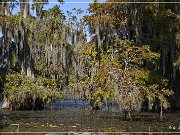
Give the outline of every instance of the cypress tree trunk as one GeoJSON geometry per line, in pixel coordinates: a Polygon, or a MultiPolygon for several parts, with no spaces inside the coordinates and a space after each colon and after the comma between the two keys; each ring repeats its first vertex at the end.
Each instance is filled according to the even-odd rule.
{"type": "Polygon", "coordinates": [[[28,28],[26,20],[29,16],[29,0],[25,0],[21,2],[27,2],[25,3],[20,3],[20,12],[23,17],[23,19],[21,20],[19,28],[20,30],[21,35],[20,39],[20,43],[22,47],[21,52],[22,56],[21,54],[21,73],[25,73],[27,76],[34,77],[33,66],[33,62],[32,60],[30,46],[28,44],[27,39],[28,35],[27,31],[28,33],[28,28]]]}
{"type": "Polygon", "coordinates": [[[100,53],[101,42],[100,31],[100,26],[99,19],[97,22],[96,29],[97,43],[96,44],[97,54],[97,58],[99,61],[99,68],[100,66],[100,58],[101,60],[100,55],[101,51],[100,53]]]}

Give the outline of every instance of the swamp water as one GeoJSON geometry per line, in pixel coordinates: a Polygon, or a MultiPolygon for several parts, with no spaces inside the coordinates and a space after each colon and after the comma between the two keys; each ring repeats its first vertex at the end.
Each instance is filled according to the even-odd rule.
{"type": "Polygon", "coordinates": [[[180,132],[180,113],[176,112],[177,113],[164,113],[163,121],[160,121],[159,113],[142,113],[134,114],[132,121],[128,121],[124,120],[124,115],[120,114],[117,109],[113,109],[113,107],[108,111],[104,109],[95,112],[90,110],[88,104],[80,101],[75,102],[73,101],[65,101],[67,102],[56,103],[51,105],[47,110],[35,111],[13,111],[11,112],[7,110],[0,109],[0,132],[180,132]]]}

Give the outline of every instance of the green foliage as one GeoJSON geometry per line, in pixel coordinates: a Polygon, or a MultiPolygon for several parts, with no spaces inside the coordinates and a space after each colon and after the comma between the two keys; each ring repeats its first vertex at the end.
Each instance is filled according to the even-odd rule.
{"type": "Polygon", "coordinates": [[[57,5],[55,6],[49,10],[48,9],[45,13],[45,17],[53,19],[51,18],[61,18],[65,19],[65,17],[63,13],[57,5]]]}
{"type": "Polygon", "coordinates": [[[120,63],[121,61],[124,66],[125,62],[129,65],[125,65],[128,66],[138,66],[143,64],[145,59],[146,60],[147,60],[153,63],[155,63],[158,59],[159,57],[160,59],[160,54],[156,53],[151,51],[149,46],[147,45],[141,45],[131,42],[128,40],[122,40],[117,37],[116,37],[115,41],[113,45],[113,47],[118,48],[119,54],[118,52],[119,56],[118,56],[120,63]]]}
{"type": "Polygon", "coordinates": [[[172,64],[175,66],[179,66],[180,64],[180,55],[175,62],[172,64]]]}
{"type": "Polygon", "coordinates": [[[141,107],[141,103],[147,98],[151,102],[155,101],[157,98],[163,103],[163,107],[167,108],[169,105],[166,96],[169,96],[173,94],[172,90],[167,89],[168,81],[158,74],[158,73],[147,68],[143,68],[144,63],[148,61],[151,63],[156,64],[160,56],[158,53],[152,52],[149,46],[145,45],[137,44],[128,40],[122,40],[116,37],[115,42],[111,44],[112,48],[108,49],[106,54],[101,53],[101,59],[100,61],[95,58],[96,55],[92,55],[98,53],[92,48],[94,48],[92,43],[89,43],[89,46],[85,46],[84,49],[85,59],[91,57],[87,64],[95,69],[91,73],[91,77],[88,81],[87,85],[91,86],[91,96],[95,103],[101,104],[106,101],[106,97],[111,100],[117,100],[120,106],[123,111],[133,111],[137,110],[141,107]]]}
{"type": "MultiPolygon", "coordinates": [[[[55,6],[47,10],[42,10],[44,5],[49,2],[42,0],[33,0],[32,7],[39,16],[34,17],[29,15],[25,18],[22,16],[28,11],[23,10],[24,4],[20,8],[22,13],[15,15],[5,14],[4,10],[8,11],[8,2],[1,8],[0,19],[0,24],[4,37],[4,47],[8,53],[8,62],[10,62],[10,68],[14,68],[18,62],[20,68],[29,66],[43,76],[54,76],[56,80],[42,77],[30,78],[25,75],[17,73],[8,74],[6,79],[5,92],[9,100],[17,104],[17,108],[28,102],[34,104],[38,98],[43,102],[50,102],[53,97],[62,98],[62,95],[57,91],[56,82],[64,88],[69,88],[70,90],[83,91],[89,91],[90,98],[93,99],[95,104],[101,104],[107,99],[118,101],[122,109],[130,111],[138,108],[142,101],[147,98],[151,103],[158,98],[166,109],[168,105],[166,97],[172,95],[172,91],[168,89],[169,82],[157,72],[161,67],[159,68],[160,57],[164,58],[169,47],[166,42],[169,37],[169,33],[175,35],[176,28],[179,23],[179,16],[174,13],[166,4],[149,3],[141,5],[139,9],[135,4],[127,4],[99,3],[95,0],[94,3],[90,4],[88,10],[90,14],[79,20],[79,16],[84,12],[80,9],[75,9],[71,12],[67,12],[69,17],[67,21],[65,16],[59,6],[55,6]],[[89,25],[89,34],[95,34],[90,42],[86,43],[84,30],[85,22],[89,25]],[[13,38],[17,49],[10,52],[6,46],[13,38]],[[122,30],[126,34],[128,33],[129,40],[122,40],[117,32],[122,30]],[[136,42],[136,36],[141,36],[142,40],[141,43],[136,42]],[[45,2],[43,3],[34,3],[36,2],[45,2]],[[158,67],[159,69],[154,69],[154,67],[158,67]],[[141,12],[143,8],[145,11],[141,12]],[[165,53],[162,55],[163,50],[165,53]],[[68,85],[68,87],[63,86],[68,85]]],[[[179,52],[177,51],[175,66],[179,65],[179,52]]],[[[114,2],[117,0],[108,0],[108,2],[114,2]]],[[[62,2],[62,0],[57,1],[62,2]]]]}
{"type": "Polygon", "coordinates": [[[45,78],[41,77],[33,78],[28,77],[25,75],[17,73],[8,73],[6,77],[5,90],[4,94],[6,94],[8,99],[11,103],[15,103],[17,109],[21,107],[22,105],[30,103],[34,106],[37,99],[43,102],[43,103],[47,103],[51,102],[53,98],[56,98],[56,100],[61,100],[63,96],[62,95],[58,90],[57,87],[56,82],[54,79],[50,78],[45,78]]]}

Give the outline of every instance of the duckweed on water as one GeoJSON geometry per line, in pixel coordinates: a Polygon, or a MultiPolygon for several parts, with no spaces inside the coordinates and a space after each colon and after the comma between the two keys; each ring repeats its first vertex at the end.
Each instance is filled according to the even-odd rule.
{"type": "Polygon", "coordinates": [[[159,113],[143,113],[135,114],[133,121],[125,121],[122,116],[119,112],[114,112],[100,111],[93,113],[89,110],[77,110],[75,109],[68,112],[65,108],[64,110],[58,111],[53,110],[49,111],[48,110],[44,111],[18,111],[12,112],[0,110],[0,119],[1,117],[0,126],[0,131],[13,132],[19,131],[20,132],[67,132],[71,131],[76,132],[149,132],[149,130],[152,132],[180,132],[180,113],[165,113],[164,118],[162,122],[160,122],[159,113]],[[85,115],[89,113],[92,115],[85,115]]]}

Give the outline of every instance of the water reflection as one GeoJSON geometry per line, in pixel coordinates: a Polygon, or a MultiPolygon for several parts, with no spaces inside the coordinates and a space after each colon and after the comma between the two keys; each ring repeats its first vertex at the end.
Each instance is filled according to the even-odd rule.
{"type": "Polygon", "coordinates": [[[180,132],[178,128],[180,125],[180,113],[165,113],[163,121],[161,122],[159,117],[159,113],[143,113],[135,114],[132,121],[127,121],[124,119],[124,115],[119,113],[117,109],[112,110],[108,111],[104,109],[96,112],[90,110],[88,104],[81,101],[63,101],[65,102],[50,104],[48,110],[34,111],[15,111],[11,112],[6,110],[0,109],[0,131],[9,132],[171,132],[180,132]],[[168,127],[175,126],[175,129],[168,127]]]}

